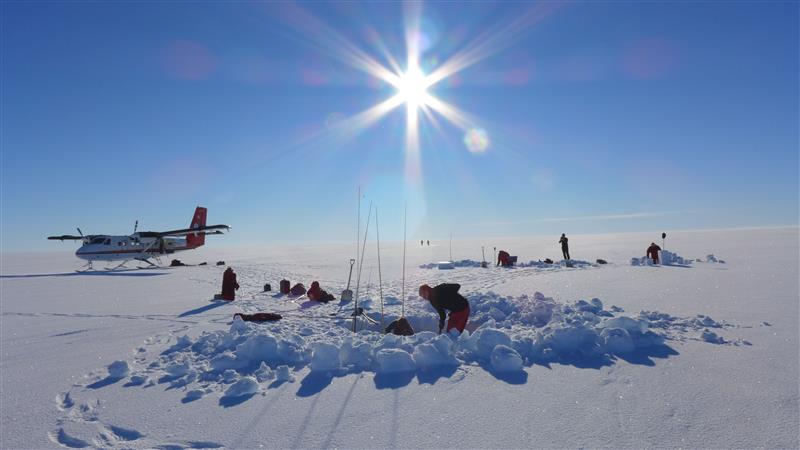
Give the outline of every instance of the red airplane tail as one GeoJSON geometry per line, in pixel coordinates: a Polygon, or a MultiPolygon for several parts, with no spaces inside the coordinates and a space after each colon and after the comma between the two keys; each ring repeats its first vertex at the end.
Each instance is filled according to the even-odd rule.
{"type": "MultiPolygon", "coordinates": [[[[206,225],[207,208],[198,206],[195,211],[194,215],[190,224],[190,228],[198,228],[206,225]]],[[[190,234],[186,236],[187,247],[192,248],[203,246],[205,242],[205,233],[198,233],[196,234],[190,234]]]]}

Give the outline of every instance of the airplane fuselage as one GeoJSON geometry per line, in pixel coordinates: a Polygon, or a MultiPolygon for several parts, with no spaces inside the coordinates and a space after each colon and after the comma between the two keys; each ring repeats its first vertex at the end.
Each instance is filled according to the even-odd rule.
{"type": "Polygon", "coordinates": [[[195,248],[188,246],[185,238],[163,237],[163,249],[157,238],[147,237],[141,237],[138,232],[131,235],[125,236],[99,235],[87,240],[75,253],[78,258],[88,261],[113,261],[142,260],[157,256],[195,248]]]}

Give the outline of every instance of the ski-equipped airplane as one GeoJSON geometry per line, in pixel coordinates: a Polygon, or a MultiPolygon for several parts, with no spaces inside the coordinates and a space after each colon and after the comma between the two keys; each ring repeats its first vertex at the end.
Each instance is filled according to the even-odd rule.
{"type": "Polygon", "coordinates": [[[109,270],[119,269],[132,260],[141,261],[149,264],[154,267],[161,265],[160,256],[186,250],[194,249],[204,245],[206,235],[223,234],[223,230],[227,231],[231,228],[226,225],[206,225],[207,208],[197,206],[189,228],[159,232],[147,231],[137,231],[138,220],[135,225],[133,234],[127,235],[84,235],[78,227],[79,235],[48,236],[48,240],[79,240],[84,243],[75,253],[77,257],[87,261],[86,270],[92,269],[92,261],[122,262],[109,270]],[[150,258],[155,259],[159,264],[151,263],[150,258]]]}

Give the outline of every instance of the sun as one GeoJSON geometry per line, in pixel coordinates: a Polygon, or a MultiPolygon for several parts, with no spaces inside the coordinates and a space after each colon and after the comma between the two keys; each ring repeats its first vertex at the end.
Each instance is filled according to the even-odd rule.
{"type": "Polygon", "coordinates": [[[398,92],[399,99],[413,109],[419,108],[425,106],[429,97],[426,89],[431,85],[428,79],[418,67],[412,66],[404,73],[399,75],[396,85],[398,92]]]}

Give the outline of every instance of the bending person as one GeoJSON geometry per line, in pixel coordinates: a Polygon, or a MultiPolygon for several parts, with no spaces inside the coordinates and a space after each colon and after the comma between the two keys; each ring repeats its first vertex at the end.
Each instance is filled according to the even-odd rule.
{"type": "Polygon", "coordinates": [[[455,328],[460,334],[465,329],[470,312],[469,303],[465,297],[458,293],[461,285],[453,283],[442,283],[433,288],[426,284],[419,286],[419,295],[430,303],[439,315],[439,334],[444,330],[449,331],[455,328]],[[450,311],[446,329],[445,323],[446,311],[450,311]]]}

